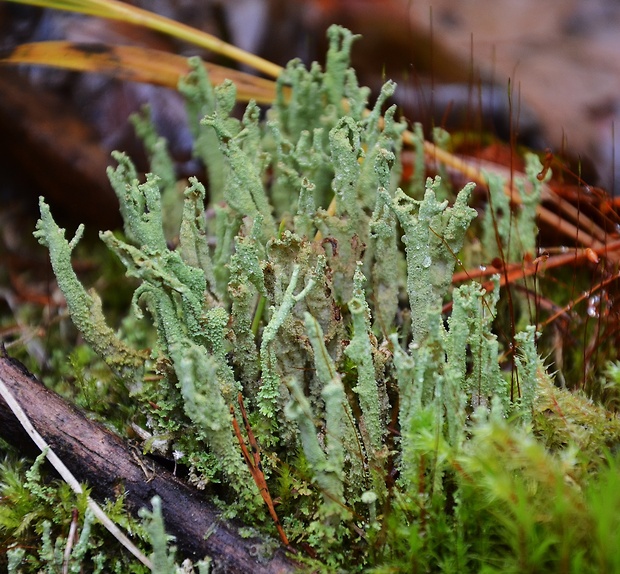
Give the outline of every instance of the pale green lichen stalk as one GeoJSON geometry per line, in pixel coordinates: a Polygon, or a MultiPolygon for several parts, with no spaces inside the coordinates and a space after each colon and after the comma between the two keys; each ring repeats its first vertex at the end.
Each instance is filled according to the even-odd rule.
{"type": "Polygon", "coordinates": [[[345,351],[346,356],[353,362],[357,371],[357,383],[352,389],[358,396],[364,423],[366,448],[374,456],[382,447],[386,423],[382,420],[378,384],[376,380],[375,366],[373,360],[372,334],[370,328],[370,310],[366,301],[363,288],[364,277],[358,266],[354,278],[354,287],[353,298],[348,302],[348,306],[352,322],[353,335],[345,351]]]}
{"type": "Polygon", "coordinates": [[[41,218],[37,224],[35,235],[40,243],[48,247],[53,268],[60,287],[66,298],[72,319],[87,341],[99,355],[103,357],[111,368],[124,379],[133,383],[141,378],[146,354],[131,348],[123,342],[105,322],[100,298],[95,291],[87,292],[79,281],[71,265],[71,253],[83,233],[83,226],[79,228],[71,242],[66,240],[63,229],[57,226],[46,203],[41,198],[40,203],[41,218]]]}
{"type": "MultiPolygon", "coordinates": [[[[125,228],[124,238],[106,231],[101,237],[140,283],[134,294],[132,313],[141,317],[146,309],[157,333],[157,346],[146,351],[131,349],[106,326],[96,294],[84,291],[71,267],[70,255],[81,234],[68,243],[43,201],[36,236],[49,248],[53,266],[73,318],[89,343],[126,380],[140,379],[147,363],[149,374],[134,394],[152,435],[169,437],[178,461],[188,467],[191,481],[202,487],[221,479],[235,490],[235,500],[226,510],[259,521],[266,516],[234,435],[230,410],[240,391],[262,451],[262,468],[281,506],[278,511],[292,541],[307,541],[334,568],[346,563],[347,545],[358,548],[377,537],[390,536],[389,514],[401,512],[415,543],[433,545],[432,519],[451,521],[448,538],[460,549],[467,526],[464,506],[468,489],[460,472],[470,436],[487,449],[483,432],[508,433],[505,418],[517,414],[520,437],[538,417],[539,381],[544,370],[537,356],[534,328],[517,335],[513,377],[502,372],[498,358],[505,347],[492,331],[499,297],[498,282],[489,292],[474,283],[452,290],[452,276],[476,214],[470,203],[473,183],[449,200],[437,199],[446,192],[439,179],[423,181],[421,128],[416,127],[417,173],[409,187],[399,188],[403,124],[394,121],[394,108],[389,109],[380,128],[380,111],[395,87],[388,82],[370,115],[365,112],[369,90],[360,89],[347,61],[354,36],[338,27],[331,28],[326,70],[292,61],[278,80],[278,97],[263,124],[257,106],[251,102],[241,120],[230,116],[236,91],[229,81],[213,89],[204,70],[194,59],[190,76],[181,82],[196,139],[194,154],[207,165],[210,183],[208,190],[192,178],[184,193],[178,247],[171,247],[165,232],[161,193],[172,185],[164,147],[144,118],[137,123],[152,156],[152,169],[164,171],[140,183],[131,161],[121,153],[114,156],[119,165],[108,173],[120,202],[125,228]],[[335,214],[326,210],[335,196],[335,214]],[[449,319],[443,311],[446,303],[452,307],[449,319]]],[[[498,242],[511,259],[517,255],[510,233],[517,233],[523,249],[530,253],[535,239],[534,214],[541,186],[523,187],[517,230],[511,229],[502,183],[489,178],[493,200],[482,226],[496,235],[485,234],[486,257],[495,257],[498,242]]]]}
{"type": "Polygon", "coordinates": [[[406,248],[407,264],[407,287],[413,322],[413,343],[422,344],[431,331],[437,327],[431,322],[436,321],[438,312],[447,293],[456,263],[456,258],[462,246],[468,228],[477,212],[467,205],[474,184],[469,184],[458,194],[453,206],[448,208],[447,201],[439,202],[436,197],[436,190],[441,180],[427,181],[425,196],[422,201],[412,199],[399,189],[393,199],[387,197],[386,192],[382,192],[385,202],[394,212],[404,231],[403,240],[406,248]]]}

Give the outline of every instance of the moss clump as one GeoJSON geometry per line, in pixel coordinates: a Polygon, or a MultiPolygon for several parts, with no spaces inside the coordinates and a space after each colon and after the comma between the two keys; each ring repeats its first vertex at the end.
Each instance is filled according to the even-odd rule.
{"type": "MultiPolygon", "coordinates": [[[[30,467],[9,447],[4,445],[5,457],[0,466],[0,547],[5,558],[1,559],[8,572],[62,572],[64,565],[72,572],[79,572],[87,564],[91,572],[148,572],[146,568],[127,553],[109,552],[110,545],[117,546],[116,542],[104,527],[96,523],[88,507],[88,490],[77,496],[66,483],[58,480],[46,480],[41,473],[45,455],[41,454],[30,467]]],[[[103,509],[114,522],[123,526],[142,547],[148,546],[149,537],[140,522],[131,517],[124,507],[123,498],[119,497],[116,501],[110,501],[103,509]]]]}

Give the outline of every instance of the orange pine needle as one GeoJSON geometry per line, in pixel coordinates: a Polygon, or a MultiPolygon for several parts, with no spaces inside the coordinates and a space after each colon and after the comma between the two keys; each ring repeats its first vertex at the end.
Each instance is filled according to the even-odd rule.
{"type": "Polygon", "coordinates": [[[252,453],[252,455],[250,455],[239,425],[235,415],[234,406],[230,404],[233,428],[240,445],[243,456],[246,463],[273,520],[281,540],[284,545],[288,547],[290,544],[277,515],[262,468],[260,457],[260,451],[258,444],[252,431],[248,420],[241,393],[239,393],[238,400],[244,425],[252,453]]]}
{"type": "MultiPolygon", "coordinates": [[[[122,80],[147,83],[176,89],[181,78],[190,72],[187,58],[161,50],[137,46],[78,43],[63,41],[48,41],[22,44],[0,59],[0,64],[29,64],[44,65],[77,71],[105,73],[122,80]]],[[[213,84],[220,84],[226,79],[233,80],[237,89],[237,97],[239,101],[248,101],[252,99],[261,104],[270,104],[275,98],[276,91],[275,82],[211,63],[203,62],[213,84]]]]}

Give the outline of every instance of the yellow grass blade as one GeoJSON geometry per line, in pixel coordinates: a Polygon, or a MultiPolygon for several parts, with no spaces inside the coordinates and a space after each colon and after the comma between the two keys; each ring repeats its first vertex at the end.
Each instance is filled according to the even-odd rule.
{"type": "Polygon", "coordinates": [[[12,2],[81,13],[87,15],[119,20],[154,30],[202,47],[246,65],[271,77],[277,77],[283,68],[275,64],[225,42],[219,38],[186,25],[137,7],[131,6],[116,0],[7,0],[12,2]]]}
{"type": "MultiPolygon", "coordinates": [[[[51,66],[77,71],[105,73],[119,79],[154,84],[176,89],[180,78],[190,72],[186,58],[160,50],[133,46],[118,46],[99,44],[74,43],[65,41],[52,41],[26,44],[16,47],[11,53],[0,59],[0,64],[31,64],[51,66]]],[[[225,79],[231,79],[237,86],[237,100],[248,102],[251,98],[261,104],[271,104],[275,97],[275,85],[273,81],[210,63],[204,63],[213,84],[219,84],[225,79]]]]}

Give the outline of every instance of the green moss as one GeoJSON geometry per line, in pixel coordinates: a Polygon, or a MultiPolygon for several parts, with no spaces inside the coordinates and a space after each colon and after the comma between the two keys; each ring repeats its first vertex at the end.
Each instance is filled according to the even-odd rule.
{"type": "MultiPolygon", "coordinates": [[[[88,490],[77,496],[67,484],[57,480],[49,481],[41,477],[41,466],[45,459],[43,454],[29,468],[26,461],[17,457],[9,448],[8,453],[0,466],[0,547],[6,555],[8,572],[61,572],[65,563],[71,572],[80,572],[87,564],[92,572],[124,572],[143,573],[147,569],[122,552],[110,552],[109,548],[118,548],[118,543],[102,526],[93,522],[93,516],[87,508],[88,490]],[[76,525],[78,538],[69,555],[64,555],[72,522],[76,525]]],[[[144,547],[148,536],[141,524],[131,517],[124,507],[123,500],[120,496],[116,501],[107,503],[104,510],[112,520],[132,532],[135,542],[144,547]]]]}

